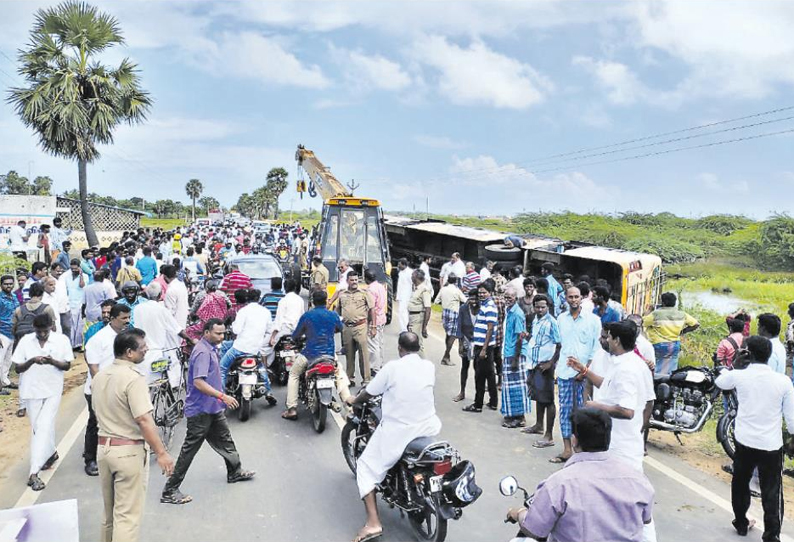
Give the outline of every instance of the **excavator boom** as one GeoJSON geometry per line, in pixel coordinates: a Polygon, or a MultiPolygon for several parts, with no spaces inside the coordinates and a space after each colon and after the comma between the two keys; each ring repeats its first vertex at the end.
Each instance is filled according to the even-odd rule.
{"type": "MultiPolygon", "coordinates": [[[[351,197],[352,195],[341,182],[337,180],[327,167],[319,160],[311,150],[306,149],[303,145],[299,145],[297,149],[295,158],[299,166],[305,171],[310,183],[317,192],[324,200],[328,200],[332,198],[351,197]]],[[[309,188],[310,194],[313,190],[309,188]]]]}

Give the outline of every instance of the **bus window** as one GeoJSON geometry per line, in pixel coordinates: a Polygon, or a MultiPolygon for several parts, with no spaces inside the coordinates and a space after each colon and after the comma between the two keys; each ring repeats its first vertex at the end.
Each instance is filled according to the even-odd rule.
{"type": "Polygon", "coordinates": [[[383,259],[379,234],[378,221],[376,216],[369,216],[367,219],[367,263],[381,263],[383,259]]]}
{"type": "Polygon", "coordinates": [[[341,256],[351,262],[364,262],[365,226],[364,210],[343,209],[341,215],[342,224],[340,241],[341,245],[341,256]]]}
{"type": "Polygon", "coordinates": [[[322,255],[323,260],[333,262],[334,269],[339,258],[337,252],[338,226],[339,216],[335,214],[328,217],[324,239],[324,243],[322,255]]]}

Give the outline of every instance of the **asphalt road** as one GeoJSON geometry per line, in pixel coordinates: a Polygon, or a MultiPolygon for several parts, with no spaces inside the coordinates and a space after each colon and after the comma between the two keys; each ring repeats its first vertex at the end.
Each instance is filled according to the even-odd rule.
{"type": "MultiPolygon", "coordinates": [[[[254,482],[226,485],[223,461],[206,445],[199,453],[181,489],[195,498],[185,506],[161,505],[158,498],[165,480],[155,465],[150,476],[142,535],[142,541],[164,540],[192,542],[198,540],[350,541],[364,520],[364,509],[358,498],[355,482],[344,461],[339,444],[340,429],[332,418],[324,434],[315,434],[305,410],[297,423],[280,419],[286,389],[276,388],[279,405],[269,408],[264,401],[256,402],[251,419],[242,424],[230,413],[232,432],[246,468],[257,471],[254,482]]],[[[504,498],[497,489],[500,478],[511,473],[529,489],[560,467],[547,462],[561,447],[539,450],[530,446],[535,437],[502,428],[499,412],[465,413],[450,399],[458,392],[459,368],[437,366],[436,407],[444,426],[441,436],[460,450],[462,457],[474,461],[478,482],[485,492],[475,504],[464,510],[462,519],[449,523],[448,541],[491,541],[511,539],[516,528],[502,522],[507,507],[520,505],[520,498],[504,498]]],[[[644,468],[656,490],[655,518],[659,541],[720,541],[732,539],[729,486],[667,456],[652,450],[644,468]]],[[[78,498],[81,539],[87,542],[98,540],[102,503],[98,478],[88,478],[82,471],[82,435],[77,425],[71,435],[77,439],[74,447],[59,450],[62,457],[46,489],[37,495],[25,490],[27,463],[15,466],[9,474],[9,481],[0,488],[0,507],[10,507],[22,502],[45,502],[78,498]]],[[[62,402],[58,425],[59,443],[83,412],[84,402],[78,389],[62,402]]],[[[383,541],[414,540],[406,519],[401,519],[398,511],[380,507],[385,529],[383,541]]],[[[426,358],[439,360],[443,351],[440,326],[432,325],[431,337],[426,343],[426,358]]],[[[387,329],[387,355],[396,358],[396,324],[387,329]]],[[[176,454],[184,435],[184,424],[179,427],[172,448],[176,454]]],[[[789,523],[784,525],[784,540],[793,540],[794,530],[789,523]]],[[[761,530],[755,529],[746,540],[760,540],[761,530]]],[[[757,500],[751,509],[756,518],[762,518],[757,500]]],[[[467,393],[473,395],[473,377],[467,393]]]]}

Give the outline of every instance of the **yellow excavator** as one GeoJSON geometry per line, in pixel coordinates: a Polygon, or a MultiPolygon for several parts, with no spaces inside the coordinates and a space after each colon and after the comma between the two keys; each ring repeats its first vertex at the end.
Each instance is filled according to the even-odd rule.
{"type": "Polygon", "coordinates": [[[388,293],[387,317],[390,321],[392,300],[391,262],[381,206],[377,199],[355,196],[344,186],[316,156],[314,152],[299,144],[295,157],[298,164],[297,192],[306,193],[313,197],[319,195],[324,201],[321,221],[313,232],[307,260],[319,255],[329,272],[328,294],[330,299],[336,290],[338,282],[338,261],[344,259],[362,274],[364,269],[370,269],[376,276],[377,280],[386,284],[388,293]]]}

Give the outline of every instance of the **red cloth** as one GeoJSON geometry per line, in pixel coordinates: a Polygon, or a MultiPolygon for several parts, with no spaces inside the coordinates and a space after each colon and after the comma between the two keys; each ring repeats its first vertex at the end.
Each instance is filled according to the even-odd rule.
{"type": "Polygon", "coordinates": [[[233,307],[237,305],[234,296],[234,292],[241,289],[249,289],[253,287],[253,284],[250,277],[238,270],[235,270],[225,276],[220,289],[228,295],[233,307]]]}

